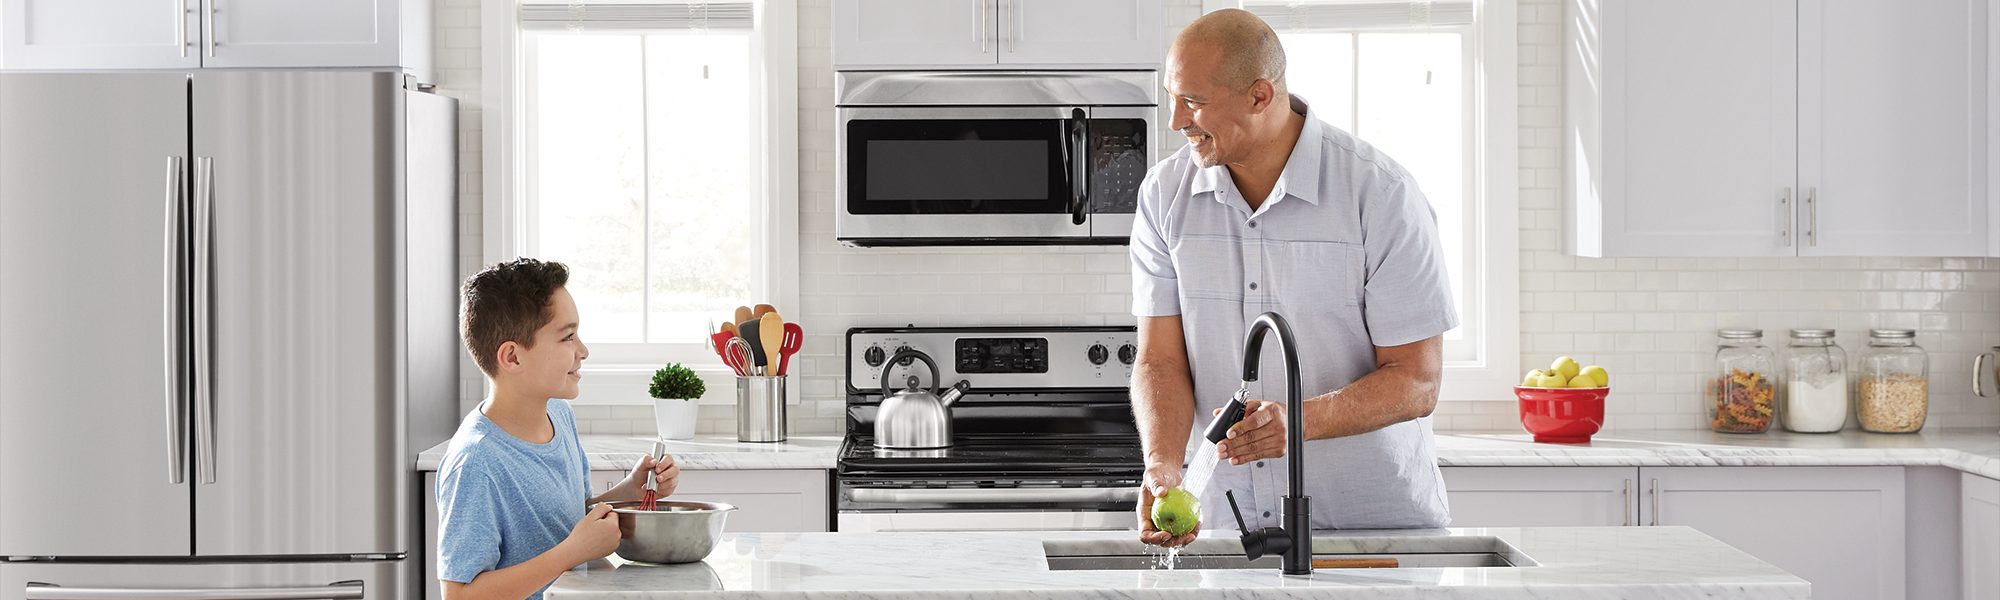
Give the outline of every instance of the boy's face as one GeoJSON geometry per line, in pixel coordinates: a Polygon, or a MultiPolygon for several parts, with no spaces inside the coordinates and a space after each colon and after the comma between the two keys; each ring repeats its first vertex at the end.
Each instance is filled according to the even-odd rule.
{"type": "Polygon", "coordinates": [[[583,360],[588,357],[588,348],[581,342],[578,332],[579,318],[573,299],[565,288],[557,288],[552,295],[549,307],[553,318],[536,331],[532,349],[509,343],[514,359],[508,361],[508,350],[502,349],[503,371],[509,374],[510,383],[518,383],[524,392],[533,393],[535,397],[574,399],[578,396],[579,369],[583,360]]]}

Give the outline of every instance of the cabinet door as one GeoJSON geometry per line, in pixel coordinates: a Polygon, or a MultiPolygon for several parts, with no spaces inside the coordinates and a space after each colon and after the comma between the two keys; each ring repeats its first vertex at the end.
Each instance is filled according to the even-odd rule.
{"type": "MultiPolygon", "coordinates": [[[[823,470],[683,470],[672,498],[676,500],[720,502],[736,506],[738,510],[728,516],[724,532],[828,532],[828,503],[827,472],[823,470]]],[[[591,476],[592,488],[598,493],[604,492],[623,478],[625,474],[612,471],[592,471],[591,476]]]]}
{"type": "Polygon", "coordinates": [[[1442,469],[1452,518],[1451,527],[1511,527],[1618,526],[1635,524],[1637,469],[1630,467],[1447,467],[1442,469]]]}
{"type": "Polygon", "coordinates": [[[1814,599],[1902,598],[1905,592],[1904,479],[1901,467],[1647,467],[1639,469],[1650,496],[1641,506],[1647,525],[1687,525],[1812,583],[1814,599]]]}
{"type": "Polygon", "coordinates": [[[1795,0],[1697,0],[1666,2],[1570,1],[1565,83],[1568,138],[1574,146],[1566,151],[1572,252],[1587,256],[1787,256],[1795,254],[1790,229],[1795,177],[1795,0]]]}
{"type": "Polygon", "coordinates": [[[1803,0],[1799,14],[1799,183],[1805,191],[1800,209],[1801,255],[1872,256],[1982,256],[1988,251],[1987,142],[1987,1],[1803,0]]]}
{"type": "Polygon", "coordinates": [[[995,64],[995,3],[1004,0],[834,0],[832,58],[835,68],[862,68],[918,66],[974,66],[995,64]]]}
{"type": "Polygon", "coordinates": [[[1117,65],[1158,67],[1163,61],[1164,9],[1160,0],[1001,0],[999,62],[1006,64],[1058,66],[1083,65],[1117,65]]]}
{"type": "Polygon", "coordinates": [[[199,67],[196,6],[202,0],[0,0],[0,70],[106,69],[166,69],[199,67]]]}
{"type": "Polygon", "coordinates": [[[1966,473],[1962,476],[1961,499],[1961,570],[1963,597],[1967,599],[2000,598],[2000,482],[1966,473]]]}
{"type": "Polygon", "coordinates": [[[292,0],[185,0],[202,6],[206,44],[202,47],[204,67],[238,68],[345,67],[397,67],[400,61],[400,0],[315,0],[309,3],[292,0]]]}

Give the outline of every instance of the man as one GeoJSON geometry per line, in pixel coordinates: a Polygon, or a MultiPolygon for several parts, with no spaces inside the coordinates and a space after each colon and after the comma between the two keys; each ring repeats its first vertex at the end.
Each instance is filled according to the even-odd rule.
{"type": "Polygon", "coordinates": [[[1285,419],[1304,418],[1306,485],[1313,528],[1441,528],[1449,519],[1428,416],[1435,407],[1441,372],[1442,334],[1457,325],[1433,213],[1410,173],[1366,143],[1321,122],[1304,100],[1286,93],[1284,53],[1274,32],[1259,18],[1238,9],[1205,14],[1185,29],[1169,51],[1165,83],[1173,104],[1171,127],[1187,136],[1189,144],[1153,168],[1142,187],[1130,248],[1140,348],[1131,392],[1148,466],[1137,506],[1143,542],[1176,547],[1194,540],[1194,533],[1176,537],[1154,528],[1148,517],[1153,499],[1179,484],[1192,439],[1241,385],[1243,337],[1254,317],[1272,310],[1287,318],[1296,333],[1305,415],[1285,415],[1283,358],[1267,337],[1245,417],[1218,447],[1221,460],[1201,499],[1203,524],[1234,524],[1223,492],[1233,489],[1247,527],[1278,526],[1286,492],[1285,419]]]}

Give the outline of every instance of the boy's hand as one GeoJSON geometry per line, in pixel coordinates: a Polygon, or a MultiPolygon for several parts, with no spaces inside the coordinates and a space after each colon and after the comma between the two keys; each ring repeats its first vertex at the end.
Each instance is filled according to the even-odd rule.
{"type": "Polygon", "coordinates": [[[677,487],[680,470],[671,456],[663,454],[657,460],[651,456],[643,455],[639,463],[618,486],[620,492],[617,497],[638,500],[643,496],[645,478],[650,476],[657,480],[657,497],[664,498],[670,496],[677,487]]]}
{"type": "Polygon", "coordinates": [[[615,550],[621,538],[621,534],[618,520],[609,503],[600,502],[593,507],[560,545],[571,547],[575,563],[579,564],[607,556],[615,550]]]}

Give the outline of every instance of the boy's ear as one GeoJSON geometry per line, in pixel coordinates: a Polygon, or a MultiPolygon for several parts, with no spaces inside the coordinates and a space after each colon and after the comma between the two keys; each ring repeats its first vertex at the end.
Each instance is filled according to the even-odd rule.
{"type": "Polygon", "coordinates": [[[501,372],[511,372],[517,370],[521,367],[520,354],[521,347],[517,342],[509,340],[500,344],[496,350],[496,364],[501,372]]]}

